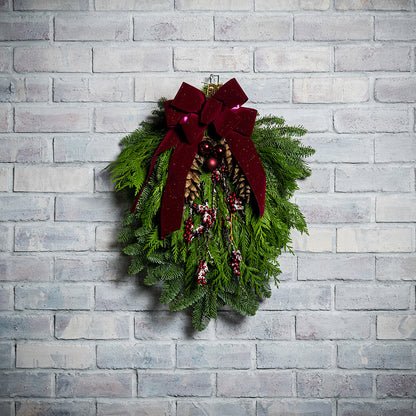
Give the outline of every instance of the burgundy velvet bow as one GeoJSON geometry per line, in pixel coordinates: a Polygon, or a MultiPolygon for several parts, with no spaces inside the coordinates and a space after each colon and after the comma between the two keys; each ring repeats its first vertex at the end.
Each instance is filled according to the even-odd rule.
{"type": "MultiPolygon", "coordinates": [[[[173,147],[175,147],[170,159],[166,184],[162,198],[160,223],[161,237],[180,229],[183,215],[186,178],[198,150],[198,145],[202,140],[207,126],[212,123],[217,133],[226,139],[231,151],[245,175],[253,192],[259,207],[260,215],[264,214],[266,182],[266,176],[260,159],[253,143],[250,138],[254,127],[257,111],[253,109],[240,107],[249,99],[235,79],[231,79],[218,90],[213,97],[206,99],[202,91],[183,82],[174,99],[165,102],[166,119],[169,130],[162,141],[152,158],[148,175],[142,190],[146,184],[153,170],[159,154],[173,147]]],[[[131,210],[135,210],[142,191],[140,191],[131,210]]]]}

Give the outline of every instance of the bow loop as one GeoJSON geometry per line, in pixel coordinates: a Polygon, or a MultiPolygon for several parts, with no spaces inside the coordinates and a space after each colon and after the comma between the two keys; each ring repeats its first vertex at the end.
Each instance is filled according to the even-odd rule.
{"type": "Polygon", "coordinates": [[[198,113],[201,109],[206,99],[203,92],[192,86],[184,82],[183,82],[177,93],[175,97],[171,102],[171,105],[176,108],[188,113],[198,113]]]}

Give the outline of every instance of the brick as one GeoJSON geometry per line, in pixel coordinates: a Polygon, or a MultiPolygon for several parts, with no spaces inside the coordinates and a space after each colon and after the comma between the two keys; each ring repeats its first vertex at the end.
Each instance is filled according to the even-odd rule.
{"type": "Polygon", "coordinates": [[[361,229],[344,227],[337,230],[337,252],[412,252],[412,240],[413,242],[412,231],[410,228],[389,228],[367,229],[361,229]]]}
{"type": "Polygon", "coordinates": [[[15,108],[15,131],[18,132],[86,132],[90,131],[89,122],[90,117],[88,110],[83,108],[63,107],[21,107],[15,108]]]}
{"type": "Polygon", "coordinates": [[[375,86],[375,100],[382,102],[416,102],[416,80],[411,78],[383,78],[379,79],[376,79],[375,86]]]}
{"type": "Polygon", "coordinates": [[[78,314],[74,315],[57,315],[56,318],[55,336],[59,339],[125,339],[129,338],[129,317],[126,315],[90,314],[78,314]]]}
{"type": "Polygon", "coordinates": [[[354,285],[349,284],[341,285],[336,285],[335,298],[335,304],[337,309],[361,310],[397,310],[409,308],[409,292],[410,287],[407,285],[372,285],[368,284],[354,285]]]}
{"type": "Polygon", "coordinates": [[[139,107],[97,107],[95,110],[95,131],[101,133],[129,133],[137,129],[141,122],[148,118],[151,110],[148,106],[144,105],[145,106],[139,107]]]}
{"type": "Polygon", "coordinates": [[[386,40],[407,41],[416,40],[416,23],[412,17],[408,16],[403,16],[385,17],[377,16],[375,22],[375,40],[386,40]]]}
{"type": "Polygon", "coordinates": [[[307,223],[334,223],[343,222],[354,223],[369,222],[370,218],[371,198],[337,198],[325,196],[314,196],[312,197],[300,197],[296,198],[296,203],[305,217],[307,223]]]}
{"type": "Polygon", "coordinates": [[[223,372],[217,374],[217,395],[221,397],[266,397],[270,396],[277,397],[287,397],[292,396],[292,377],[290,372],[282,371],[263,371],[254,373],[245,371],[234,371],[225,373],[223,372]]]}
{"type": "Polygon", "coordinates": [[[98,78],[54,78],[54,96],[53,98],[55,102],[123,102],[132,101],[133,91],[131,78],[127,77],[118,77],[116,78],[104,77],[98,78]]]}
{"type": "Polygon", "coordinates": [[[136,72],[149,71],[162,72],[169,71],[171,64],[171,48],[165,47],[102,47],[98,46],[93,48],[93,72],[136,72]]]}
{"type": "Polygon", "coordinates": [[[379,167],[376,165],[368,165],[366,166],[348,166],[336,168],[335,173],[335,186],[336,192],[411,192],[412,171],[410,168],[392,167],[379,167]]]}
{"type": "Polygon", "coordinates": [[[113,256],[106,255],[105,257],[89,253],[89,256],[80,256],[78,253],[76,257],[57,257],[55,260],[55,280],[60,281],[109,281],[120,280],[122,276],[126,273],[128,260],[120,254],[113,256]]]}
{"type": "Polygon", "coordinates": [[[14,345],[10,343],[0,343],[0,368],[3,369],[7,369],[13,367],[14,363],[14,345]]]}
{"type": "Polygon", "coordinates": [[[14,17],[0,18],[0,41],[12,41],[35,40],[49,40],[49,18],[35,18],[31,17],[30,19],[23,17],[14,17]]]}
{"type": "Polygon", "coordinates": [[[380,0],[376,1],[360,0],[335,0],[335,8],[341,10],[387,10],[396,10],[400,11],[405,10],[411,10],[411,0],[380,0]]]}
{"type": "Polygon", "coordinates": [[[31,10],[35,11],[40,10],[72,10],[76,11],[83,10],[88,10],[88,0],[73,0],[69,2],[65,0],[41,0],[43,1],[35,0],[14,0],[14,10],[21,10],[19,11],[27,10],[31,10]]]}
{"type": "Polygon", "coordinates": [[[350,401],[338,400],[338,408],[339,416],[412,416],[414,415],[412,403],[400,400],[389,401],[385,400],[375,402],[371,401],[350,401]]]}
{"type": "Polygon", "coordinates": [[[3,196],[0,200],[0,216],[3,221],[44,221],[53,218],[53,199],[49,197],[31,196],[3,196]]]}
{"type": "Polygon", "coordinates": [[[369,316],[357,313],[335,312],[328,313],[316,312],[298,314],[296,321],[296,338],[307,340],[332,339],[368,339],[370,335],[371,319],[369,316]]]}
{"type": "Polygon", "coordinates": [[[57,310],[61,309],[68,310],[87,310],[91,309],[92,299],[92,289],[84,285],[82,286],[64,286],[60,285],[46,286],[24,286],[23,285],[15,287],[15,308],[18,310],[32,309],[41,310],[57,310]]]}
{"type": "Polygon", "coordinates": [[[284,415],[308,415],[308,413],[312,416],[332,416],[332,407],[329,400],[315,400],[293,399],[264,399],[260,400],[257,400],[257,416],[284,415]]]}
{"type": "Polygon", "coordinates": [[[414,357],[414,351],[412,345],[394,344],[390,343],[386,344],[377,343],[368,344],[342,344],[338,345],[338,367],[346,369],[353,369],[357,368],[370,369],[411,369],[415,367],[412,362],[414,357]]]}
{"type": "Polygon", "coordinates": [[[37,137],[24,138],[16,137],[11,138],[1,138],[0,159],[3,162],[16,163],[34,162],[41,163],[50,161],[49,143],[45,138],[37,137]]]}
{"type": "Polygon", "coordinates": [[[374,258],[371,256],[352,255],[352,256],[336,254],[338,255],[304,255],[298,256],[298,280],[372,280],[374,275],[374,258]],[[321,266],[325,263],[325,267],[321,266]]]}
{"type": "Polygon", "coordinates": [[[335,130],[339,133],[370,133],[379,132],[383,133],[388,132],[403,132],[408,131],[408,126],[409,122],[408,117],[408,113],[406,109],[390,109],[386,110],[381,108],[374,108],[366,109],[362,108],[360,109],[345,109],[337,110],[334,115],[334,122],[335,130]]]}
{"type": "MultiPolygon", "coordinates": [[[[152,310],[156,308],[153,301],[149,295],[149,290],[145,286],[138,288],[137,283],[133,282],[132,283],[120,284],[115,288],[113,284],[107,285],[96,285],[96,310],[110,311],[121,310],[130,310],[135,311],[152,310]]],[[[162,308],[166,309],[167,308],[161,305],[162,308]]]]}
{"type": "Polygon", "coordinates": [[[95,366],[95,354],[92,346],[77,344],[66,345],[60,344],[40,344],[31,343],[29,344],[18,344],[16,351],[16,367],[21,368],[35,368],[86,369],[95,366]]]}
{"type": "Polygon", "coordinates": [[[294,251],[311,252],[331,252],[333,246],[334,234],[332,229],[327,228],[309,227],[308,231],[310,235],[302,234],[296,231],[292,231],[291,236],[293,244],[294,251]]]}
{"type": "Polygon", "coordinates": [[[151,76],[141,76],[135,78],[135,101],[142,102],[157,102],[162,97],[166,97],[170,99],[173,99],[182,83],[185,82],[199,89],[201,86],[201,77],[187,74],[183,74],[181,78],[165,75],[163,77],[151,76]]]}
{"type": "Polygon", "coordinates": [[[51,316],[41,315],[17,315],[9,316],[4,315],[0,317],[0,338],[5,339],[41,339],[50,338],[51,334],[51,316]]]}
{"type": "Polygon", "coordinates": [[[300,109],[295,107],[287,108],[278,108],[277,110],[275,105],[271,106],[267,105],[257,105],[256,108],[260,114],[274,115],[283,118],[287,125],[291,126],[295,125],[304,127],[309,133],[325,132],[332,128],[332,115],[328,110],[322,109],[317,110],[313,109],[300,109]]]}
{"type": "Polygon", "coordinates": [[[120,231],[120,227],[106,226],[96,226],[96,251],[115,251],[119,252],[121,245],[117,241],[117,237],[120,231]]]}
{"type": "Polygon", "coordinates": [[[130,19],[126,16],[115,16],[99,15],[95,16],[90,15],[76,16],[72,17],[66,16],[55,16],[55,41],[125,41],[129,39],[130,25],[130,19]]]}
{"type": "Polygon", "coordinates": [[[372,394],[372,375],[363,373],[350,373],[346,374],[342,373],[322,372],[307,372],[303,373],[298,373],[297,382],[298,395],[301,397],[305,397],[324,398],[329,397],[333,398],[344,397],[370,397],[372,394]]]}
{"type": "Polygon", "coordinates": [[[114,196],[106,197],[108,196],[78,196],[59,196],[56,198],[55,211],[55,221],[74,221],[91,222],[114,221],[121,220],[121,208],[119,203],[115,200],[114,196]]]}
{"type": "Polygon", "coordinates": [[[178,10],[205,10],[210,11],[215,10],[236,11],[240,11],[252,10],[251,1],[247,0],[175,0],[175,8],[178,10]]]}
{"type": "Polygon", "coordinates": [[[94,416],[96,415],[94,402],[78,401],[53,402],[37,401],[26,401],[22,402],[16,402],[16,416],[32,416],[55,415],[76,416],[80,415],[87,416],[94,416]]]}
{"type": "MultiPolygon", "coordinates": [[[[374,145],[373,140],[364,138],[355,138],[348,136],[338,135],[342,137],[321,137],[307,136],[302,139],[302,144],[313,147],[317,152],[309,158],[310,162],[328,163],[368,163],[373,161],[374,145]]],[[[312,166],[313,171],[312,176],[305,180],[312,180],[318,170],[318,174],[322,171],[329,172],[325,169],[318,169],[312,166]]],[[[303,180],[297,183],[302,187],[303,185],[303,180]]]]}
{"type": "Polygon", "coordinates": [[[150,19],[145,15],[134,17],[134,40],[138,41],[151,40],[163,41],[170,40],[186,40],[190,41],[207,40],[212,39],[212,20],[206,16],[190,15],[173,14],[164,14],[150,19]]]}
{"type": "Polygon", "coordinates": [[[416,375],[412,374],[379,374],[376,379],[376,389],[378,398],[394,397],[403,398],[412,398],[416,397],[416,375]]]}
{"type": "Polygon", "coordinates": [[[280,284],[278,289],[273,288],[271,298],[265,301],[260,307],[263,310],[300,310],[304,309],[317,310],[329,310],[331,306],[331,287],[327,285],[308,286],[307,288],[303,283],[287,283],[285,282],[280,284]]]}
{"type": "Polygon", "coordinates": [[[47,102],[49,99],[49,80],[44,77],[37,78],[27,77],[26,78],[22,77],[14,78],[16,77],[0,78],[0,102],[47,102]]]}
{"type": "Polygon", "coordinates": [[[269,0],[255,0],[255,11],[280,11],[313,10],[329,10],[330,1],[328,0],[275,0],[272,2],[269,0]]]}
{"type": "Polygon", "coordinates": [[[299,188],[298,193],[322,193],[330,191],[330,183],[333,187],[331,176],[332,172],[328,169],[324,169],[312,167],[312,174],[310,177],[297,181],[299,188]]]}
{"type": "Polygon", "coordinates": [[[8,372],[7,373],[3,372],[0,376],[0,397],[52,397],[52,391],[53,375],[44,373],[8,372]]]}
{"type": "Polygon", "coordinates": [[[254,403],[249,400],[239,399],[238,401],[232,400],[214,401],[210,400],[202,401],[200,400],[196,401],[177,401],[177,414],[184,416],[215,416],[219,415],[236,416],[250,416],[254,414],[254,403]]]}
{"type": "Polygon", "coordinates": [[[0,192],[7,191],[9,190],[9,185],[11,174],[8,168],[4,167],[0,167],[0,192]]]}
{"type": "Polygon", "coordinates": [[[256,49],[255,54],[255,72],[330,72],[331,50],[329,47],[314,46],[306,48],[297,46],[295,47],[291,46],[290,48],[286,47],[261,47],[256,49]]]}
{"type": "Polygon", "coordinates": [[[10,66],[11,60],[11,48],[7,47],[0,47],[0,72],[10,72],[11,64],[10,66]]]}
{"type": "Polygon", "coordinates": [[[249,103],[286,103],[291,101],[291,83],[289,79],[279,78],[261,78],[255,78],[253,83],[253,78],[245,79],[243,78],[238,80],[238,81],[249,98],[249,103]]]}
{"type": "Polygon", "coordinates": [[[396,257],[390,256],[376,256],[376,278],[379,280],[415,280],[416,261],[416,257],[408,257],[400,256],[396,257]]]}
{"type": "Polygon", "coordinates": [[[104,369],[129,369],[133,368],[148,369],[166,369],[173,368],[174,364],[174,344],[154,344],[150,345],[142,344],[107,344],[105,345],[98,345],[97,350],[97,367],[104,369]]]}
{"type": "Polygon", "coordinates": [[[90,187],[89,168],[85,167],[61,167],[27,166],[19,166],[15,168],[14,189],[15,192],[88,192],[90,187]]]}
{"type": "Polygon", "coordinates": [[[367,78],[308,78],[300,79],[295,78],[293,81],[293,103],[343,103],[366,102],[369,100],[369,82],[367,78]]]}
{"type": "Polygon", "coordinates": [[[242,318],[234,313],[224,311],[219,313],[217,322],[216,335],[217,339],[241,339],[245,340],[249,339],[272,339],[287,340],[291,339],[294,328],[294,316],[278,314],[274,312],[258,311],[255,316],[248,318],[242,318]]]}
{"type": "Polygon", "coordinates": [[[307,41],[311,40],[318,41],[334,41],[357,40],[368,40],[372,39],[372,16],[345,16],[341,15],[327,16],[306,15],[304,16],[295,16],[294,21],[294,39],[300,41],[307,41]]]}
{"type": "Polygon", "coordinates": [[[11,310],[13,307],[13,288],[9,286],[0,285],[0,310],[4,311],[11,310]]]}
{"type": "Polygon", "coordinates": [[[257,16],[252,14],[247,16],[227,17],[215,16],[215,40],[240,41],[249,41],[290,40],[292,37],[292,18],[289,16],[257,16]]]}
{"type": "Polygon", "coordinates": [[[253,355],[252,345],[244,344],[219,343],[213,344],[205,344],[200,342],[192,344],[186,343],[177,344],[177,367],[189,369],[202,368],[216,368],[239,369],[246,369],[250,368],[253,355]]]}
{"type": "Polygon", "coordinates": [[[26,47],[21,46],[14,49],[14,69],[18,72],[91,72],[91,48],[84,46],[74,46],[58,47],[54,46],[46,47],[34,47],[36,46],[26,47]]]}
{"type": "MultiPolygon", "coordinates": [[[[180,313],[168,311],[152,311],[150,312],[141,312],[135,315],[135,338],[142,340],[171,340],[187,338],[196,339],[205,339],[210,338],[214,328],[213,322],[210,323],[206,330],[202,332],[196,332],[192,330],[192,325],[186,313],[180,313]]],[[[150,309],[151,305],[149,304],[148,308],[150,309]]]]}
{"type": "Polygon", "coordinates": [[[91,397],[120,398],[130,398],[132,395],[132,374],[123,372],[117,373],[100,373],[95,373],[58,374],[56,380],[56,397],[91,397]]]}
{"type": "Polygon", "coordinates": [[[332,361],[333,349],[333,345],[307,341],[283,342],[271,342],[257,344],[257,368],[265,369],[280,368],[286,369],[301,368],[327,368],[331,366],[332,361]]]}
{"type": "Polygon", "coordinates": [[[10,131],[11,123],[11,109],[9,105],[0,105],[0,132],[6,132],[10,131]]]}
{"type": "Polygon", "coordinates": [[[416,143],[413,137],[397,134],[399,135],[380,135],[375,140],[375,162],[412,162],[416,161],[416,143]]]}
{"type": "Polygon", "coordinates": [[[11,227],[0,225],[0,251],[10,251],[12,242],[12,231],[13,231],[11,227]]]}
{"type": "Polygon", "coordinates": [[[381,196],[376,198],[376,222],[416,222],[416,198],[412,197],[404,196],[381,196]]]}
{"type": "Polygon", "coordinates": [[[199,396],[197,397],[211,396],[213,389],[213,379],[210,373],[189,373],[191,372],[181,373],[177,372],[173,373],[161,373],[151,372],[143,373],[139,372],[138,377],[138,397],[162,397],[166,398],[167,396],[182,397],[190,397],[199,396]]]}
{"type": "MultiPolygon", "coordinates": [[[[95,162],[112,161],[116,159],[120,152],[119,141],[119,137],[82,138],[64,137],[54,138],[54,162],[81,162],[90,161],[95,162]]],[[[110,178],[106,179],[110,182],[110,178]]]]}
{"type": "Polygon", "coordinates": [[[177,47],[174,50],[174,67],[175,71],[201,71],[224,72],[249,72],[251,68],[250,61],[250,53],[249,48],[236,46],[234,47],[227,47],[206,48],[208,47],[201,48],[177,47]]]}
{"type": "Polygon", "coordinates": [[[9,4],[9,0],[0,0],[0,10],[3,11],[8,11],[10,8],[9,4]]]}
{"type": "Polygon", "coordinates": [[[97,403],[97,416],[110,416],[114,415],[135,416],[140,412],[139,414],[143,416],[170,416],[174,414],[175,403],[165,400],[133,400],[116,403],[97,403]]]}
{"type": "Polygon", "coordinates": [[[387,46],[386,45],[373,47],[361,46],[339,46],[335,48],[335,71],[410,71],[411,60],[409,47],[403,46],[387,46]]]}
{"type": "Polygon", "coordinates": [[[406,339],[415,340],[416,338],[416,315],[378,315],[377,318],[377,339],[386,339],[388,340],[393,339],[408,340],[406,339]]]}
{"type": "Polygon", "coordinates": [[[145,10],[154,11],[165,11],[171,8],[171,0],[118,0],[116,3],[112,0],[95,0],[95,6],[96,10],[124,10],[141,11],[145,10]]]}
{"type": "Polygon", "coordinates": [[[75,251],[84,251],[92,249],[93,231],[88,227],[69,224],[52,224],[50,225],[27,225],[17,226],[15,232],[15,251],[58,251],[62,250],[75,251]]]}
{"type": "Polygon", "coordinates": [[[5,416],[13,416],[14,414],[14,407],[15,409],[14,403],[10,402],[2,402],[4,401],[0,402],[0,414],[4,415],[5,416]]]}

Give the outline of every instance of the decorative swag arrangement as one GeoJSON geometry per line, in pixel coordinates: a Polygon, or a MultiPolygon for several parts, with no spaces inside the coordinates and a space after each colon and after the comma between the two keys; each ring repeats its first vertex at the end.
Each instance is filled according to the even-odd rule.
{"type": "Polygon", "coordinates": [[[145,271],[144,284],[149,285],[161,284],[160,302],[169,304],[171,310],[176,311],[192,307],[192,322],[195,329],[204,330],[212,317],[217,318],[217,310],[227,304],[243,315],[255,315],[262,298],[271,296],[270,281],[272,277],[277,287],[280,270],[277,258],[284,251],[291,251],[290,229],[308,232],[305,220],[297,205],[290,201],[297,186],[296,180],[310,176],[310,170],[303,159],[315,153],[312,148],[303,146],[298,138],[307,133],[303,128],[287,126],[283,119],[275,117],[257,117],[257,111],[243,106],[248,98],[236,80],[232,79],[224,84],[213,83],[212,79],[201,91],[183,82],[173,100],[160,100],[151,120],[143,122],[137,130],[122,140],[122,151],[117,160],[108,166],[117,190],[128,188],[133,194],[134,202],[123,223],[123,227],[118,239],[123,245],[123,252],[132,257],[129,273],[134,274],[145,271]]]}

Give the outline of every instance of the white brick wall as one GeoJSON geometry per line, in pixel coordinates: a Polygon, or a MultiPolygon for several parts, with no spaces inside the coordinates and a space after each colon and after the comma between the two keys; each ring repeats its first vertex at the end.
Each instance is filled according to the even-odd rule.
{"type": "Polygon", "coordinates": [[[409,0],[0,0],[0,415],[8,416],[59,414],[95,416],[114,414],[164,416],[258,416],[293,415],[346,416],[415,415],[416,377],[415,359],[416,201],[415,189],[416,135],[416,3],[409,0]],[[293,200],[301,206],[309,225],[309,236],[292,233],[295,256],[281,256],[281,284],[264,303],[255,317],[243,318],[225,308],[203,333],[192,333],[187,313],[172,313],[157,301],[159,295],[126,274],[127,262],[115,240],[124,203],[115,198],[104,167],[118,156],[120,139],[148,116],[161,96],[172,98],[183,80],[199,88],[210,73],[219,73],[222,81],[236,77],[259,113],[283,116],[290,125],[304,125],[309,132],[303,141],[317,150],[310,160],[313,176],[302,182],[293,200]]]}

